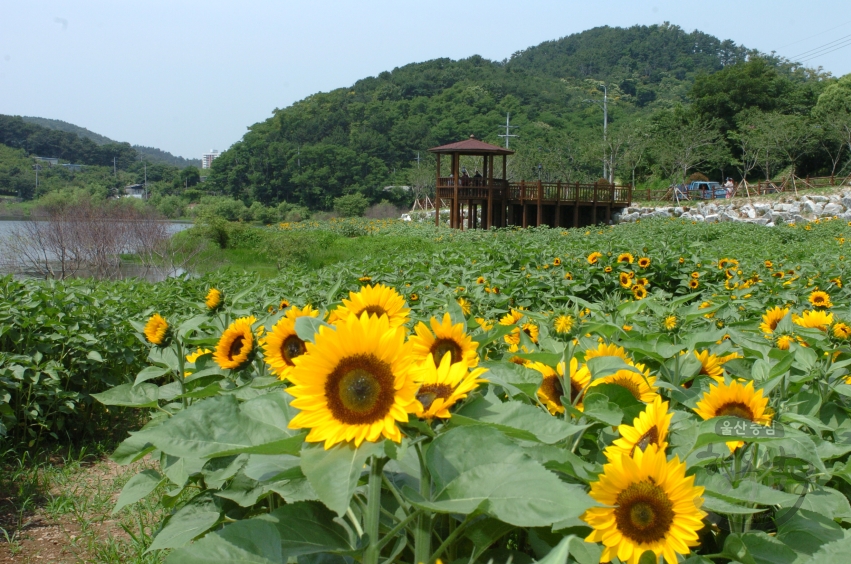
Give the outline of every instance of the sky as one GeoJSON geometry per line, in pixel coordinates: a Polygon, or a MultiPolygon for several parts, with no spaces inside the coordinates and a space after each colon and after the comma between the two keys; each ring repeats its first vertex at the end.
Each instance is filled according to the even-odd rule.
{"type": "Polygon", "coordinates": [[[477,55],[500,61],[527,47],[602,25],[626,27],[671,22],[690,32],[696,29],[758,50],[801,60],[822,46],[841,47],[805,62],[840,76],[851,72],[851,11],[847,0],[715,0],[709,1],[575,0],[431,0],[285,1],[99,0],[70,1],[2,0],[0,4],[0,113],[61,119],[121,142],[156,147],[187,158],[198,158],[210,149],[224,150],[240,139],[250,125],[267,119],[275,108],[283,108],[313,93],[351,85],[359,79],[411,63],[443,57],[457,59],[477,55]]]}

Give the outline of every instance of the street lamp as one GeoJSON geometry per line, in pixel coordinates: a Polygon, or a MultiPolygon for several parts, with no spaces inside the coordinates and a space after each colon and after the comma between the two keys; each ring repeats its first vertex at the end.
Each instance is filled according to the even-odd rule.
{"type": "Polygon", "coordinates": [[[599,85],[603,87],[604,93],[604,97],[602,101],[589,99],[584,100],[584,102],[602,104],[604,116],[603,139],[604,146],[603,167],[603,177],[608,180],[607,167],[608,162],[605,153],[606,149],[605,146],[607,139],[607,98],[607,87],[605,83],[599,83],[599,85]]]}

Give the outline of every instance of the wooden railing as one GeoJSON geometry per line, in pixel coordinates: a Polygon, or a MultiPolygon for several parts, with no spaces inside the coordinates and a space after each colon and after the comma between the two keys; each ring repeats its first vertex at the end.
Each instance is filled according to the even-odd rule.
{"type": "MultiPolygon", "coordinates": [[[[737,186],[733,193],[733,198],[746,197],[749,191],[750,196],[759,196],[781,192],[805,191],[809,189],[849,185],[851,181],[851,176],[846,177],[836,176],[829,176],[825,177],[810,177],[796,178],[794,184],[791,179],[784,181],[759,181],[755,183],[749,183],[747,191],[744,186],[737,186]]],[[[644,201],[671,201],[673,197],[673,188],[658,190],[635,190],[633,196],[644,201]]],[[[716,199],[712,191],[701,193],[698,199],[716,199]]]]}
{"type": "MultiPolygon", "coordinates": [[[[478,199],[488,199],[488,191],[492,191],[492,197],[494,201],[506,199],[514,203],[519,202],[530,203],[540,201],[547,204],[595,203],[604,204],[627,205],[632,201],[632,186],[625,186],[570,183],[545,183],[531,182],[507,183],[494,179],[494,186],[468,186],[463,184],[457,188],[459,200],[478,199]]],[[[451,183],[451,178],[441,178],[437,188],[438,196],[442,198],[454,198],[455,188],[451,183]]]]}

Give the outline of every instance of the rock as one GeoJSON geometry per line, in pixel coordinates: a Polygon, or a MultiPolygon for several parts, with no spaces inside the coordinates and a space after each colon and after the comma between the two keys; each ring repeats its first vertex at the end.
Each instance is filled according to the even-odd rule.
{"type": "Polygon", "coordinates": [[[817,203],[813,201],[806,200],[801,207],[801,213],[804,214],[816,216],[820,215],[824,207],[821,203],[817,203]]]}
{"type": "Polygon", "coordinates": [[[768,214],[771,210],[771,206],[768,204],[759,203],[752,205],[755,211],[757,216],[764,216],[768,214]]]}
{"type": "Polygon", "coordinates": [[[805,218],[799,214],[792,214],[791,221],[797,224],[800,223],[800,224],[804,224],[808,223],[809,220],[805,218]]]}
{"type": "Polygon", "coordinates": [[[738,215],[731,211],[722,211],[719,215],[719,220],[723,222],[727,222],[740,221],[740,219],[738,215]]]}
{"type": "Polygon", "coordinates": [[[673,207],[675,208],[670,208],[671,213],[676,217],[681,217],[684,213],[684,211],[682,207],[673,207]]]}
{"type": "Polygon", "coordinates": [[[704,209],[705,209],[704,215],[713,214],[717,214],[718,212],[718,206],[714,204],[707,204],[709,205],[705,205],[704,209]]]}
{"type": "Polygon", "coordinates": [[[760,218],[745,220],[749,223],[753,223],[759,225],[766,225],[769,223],[768,219],[767,219],[763,217],[760,218]]]}
{"type": "Polygon", "coordinates": [[[708,223],[717,223],[719,220],[719,216],[716,214],[709,214],[705,216],[705,221],[708,223]]]}
{"type": "Polygon", "coordinates": [[[851,195],[847,195],[849,196],[843,196],[840,201],[841,205],[842,205],[846,208],[851,208],[851,195]]]}
{"type": "Polygon", "coordinates": [[[801,204],[800,204],[796,202],[791,204],[790,203],[788,211],[791,213],[801,213],[801,208],[802,210],[801,204]]]}
{"type": "Polygon", "coordinates": [[[693,220],[691,221],[703,222],[706,220],[705,219],[703,215],[698,214],[694,214],[691,219],[693,220]]]}
{"type": "Polygon", "coordinates": [[[825,203],[829,202],[829,198],[825,196],[817,195],[808,195],[808,198],[812,201],[818,203],[825,203]]]}
{"type": "Polygon", "coordinates": [[[837,216],[845,211],[844,207],[837,203],[828,203],[824,205],[822,212],[825,216],[837,216]]]}
{"type": "Polygon", "coordinates": [[[783,212],[787,212],[791,211],[791,204],[780,203],[774,205],[773,208],[776,211],[783,212]]]}
{"type": "Polygon", "coordinates": [[[636,210],[635,212],[623,214],[620,217],[619,222],[633,222],[639,219],[640,215],[636,210]]]}
{"type": "Polygon", "coordinates": [[[751,219],[755,218],[758,215],[755,209],[752,205],[748,204],[739,209],[741,214],[746,216],[751,219]]]}
{"type": "Polygon", "coordinates": [[[841,202],[841,199],[839,195],[833,194],[829,196],[829,201],[832,203],[837,203],[837,204],[841,202]]]}
{"type": "Polygon", "coordinates": [[[671,213],[666,209],[658,209],[650,215],[654,217],[666,218],[670,218],[671,217],[671,213]]]}

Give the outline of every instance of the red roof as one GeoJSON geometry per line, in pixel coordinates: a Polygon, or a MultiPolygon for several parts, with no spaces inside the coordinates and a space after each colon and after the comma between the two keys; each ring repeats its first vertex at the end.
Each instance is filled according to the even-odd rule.
{"type": "Polygon", "coordinates": [[[509,155],[514,154],[514,151],[478,140],[471,135],[469,139],[429,149],[429,152],[438,153],[455,153],[471,155],[509,155]]]}

